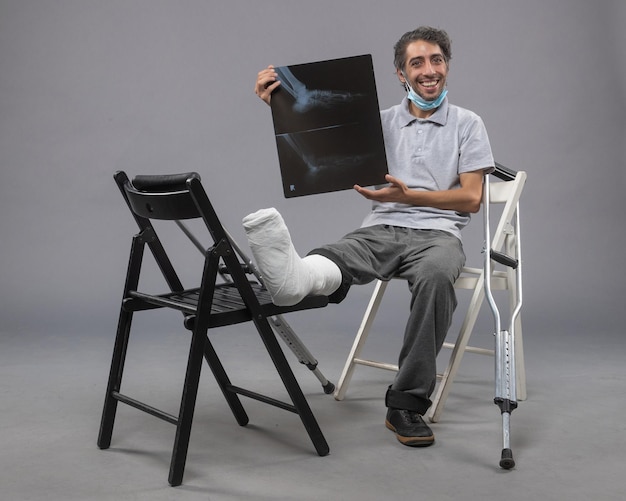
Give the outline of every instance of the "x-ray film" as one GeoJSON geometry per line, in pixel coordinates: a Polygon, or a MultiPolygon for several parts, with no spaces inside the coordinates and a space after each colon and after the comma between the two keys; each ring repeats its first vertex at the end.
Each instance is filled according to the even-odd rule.
{"type": "Polygon", "coordinates": [[[272,96],[271,105],[284,194],[286,198],[350,189],[356,184],[367,186],[385,183],[384,177],[387,172],[387,167],[376,87],[371,55],[358,56],[275,68],[281,84],[272,96]]]}

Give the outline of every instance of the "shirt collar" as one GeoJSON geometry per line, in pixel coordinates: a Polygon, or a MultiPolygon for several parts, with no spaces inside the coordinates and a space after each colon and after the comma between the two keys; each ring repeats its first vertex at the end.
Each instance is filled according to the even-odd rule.
{"type": "Polygon", "coordinates": [[[431,116],[425,119],[419,119],[409,112],[409,99],[405,96],[401,103],[401,115],[403,127],[409,126],[409,125],[418,120],[433,122],[442,126],[446,124],[447,120],[449,106],[447,97],[445,97],[442,103],[431,116]]]}

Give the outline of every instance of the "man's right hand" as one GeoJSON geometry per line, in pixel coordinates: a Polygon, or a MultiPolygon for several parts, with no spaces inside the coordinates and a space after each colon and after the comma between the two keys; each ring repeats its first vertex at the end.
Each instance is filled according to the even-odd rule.
{"type": "Polygon", "coordinates": [[[281,83],[278,79],[277,81],[278,76],[272,64],[258,73],[257,79],[254,91],[265,103],[269,105],[271,100],[271,94],[281,83]]]}

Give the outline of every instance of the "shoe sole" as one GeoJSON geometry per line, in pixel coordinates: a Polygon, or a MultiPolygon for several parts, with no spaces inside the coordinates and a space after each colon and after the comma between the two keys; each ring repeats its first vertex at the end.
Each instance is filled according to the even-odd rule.
{"type": "Polygon", "coordinates": [[[403,445],[411,447],[425,447],[429,446],[433,444],[435,440],[433,435],[426,437],[409,437],[403,436],[399,434],[394,426],[386,419],[385,424],[387,428],[395,433],[397,438],[403,445]]]}

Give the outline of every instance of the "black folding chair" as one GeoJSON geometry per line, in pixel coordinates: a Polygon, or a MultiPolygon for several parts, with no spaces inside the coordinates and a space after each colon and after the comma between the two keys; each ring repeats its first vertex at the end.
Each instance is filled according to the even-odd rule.
{"type": "Polygon", "coordinates": [[[196,173],[150,176],[138,176],[131,182],[124,172],[117,172],[115,179],[139,227],[139,232],[133,237],[113,355],[97,445],[103,450],[110,447],[117,406],[121,402],[176,425],[176,432],[169,472],[169,482],[173,487],[182,483],[203,357],[208,363],[239,425],[244,426],[250,421],[238,396],[242,395],[298,414],[318,454],[323,457],[329,453],[328,445],[277,340],[269,319],[289,312],[327,306],[328,297],[311,296],[294,306],[280,307],[273,304],[269,294],[259,282],[248,278],[246,268],[220,222],[196,173]],[[137,312],[164,308],[172,309],[182,313],[184,326],[191,332],[191,341],[178,417],[171,415],[121,393],[122,377],[133,316],[137,312]],[[208,329],[251,321],[253,322],[292,402],[287,403],[232,384],[208,336],[208,329]],[[154,228],[152,220],[179,220],[202,219],[214,243],[206,252],[199,287],[185,289],[154,228]],[[146,244],[151,251],[170,290],[162,295],[138,291],[146,244]],[[219,280],[222,274],[228,274],[229,281],[219,280]]]}

